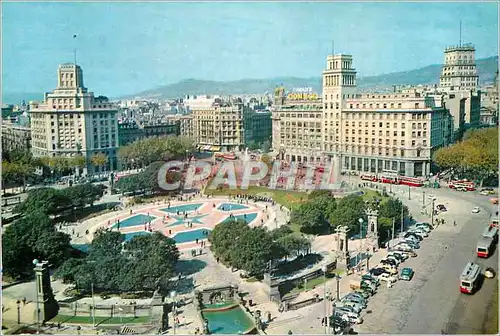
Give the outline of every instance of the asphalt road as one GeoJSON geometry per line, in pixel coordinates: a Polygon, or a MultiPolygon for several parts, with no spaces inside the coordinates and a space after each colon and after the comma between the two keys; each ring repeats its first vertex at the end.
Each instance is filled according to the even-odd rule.
{"type": "MultiPolygon", "coordinates": [[[[434,230],[421,244],[421,248],[417,251],[418,257],[407,260],[401,267],[412,267],[416,272],[412,281],[399,281],[390,289],[384,287],[370,300],[363,324],[356,328],[360,333],[400,333],[404,334],[423,333],[462,333],[483,334],[483,325],[497,280],[485,279],[482,287],[474,296],[459,293],[459,277],[467,261],[476,261],[485,267],[490,266],[498,269],[498,252],[488,259],[478,259],[475,255],[475,246],[490,217],[490,213],[495,211],[489,202],[489,197],[478,195],[474,193],[460,193],[445,189],[427,191],[437,197],[436,204],[445,204],[449,210],[443,217],[449,223],[434,230]],[[478,214],[472,214],[471,209],[475,206],[482,206],[482,211],[478,214]],[[459,224],[455,227],[452,225],[453,219],[459,224]]],[[[422,200],[422,194],[414,193],[412,197],[422,200]]]]}

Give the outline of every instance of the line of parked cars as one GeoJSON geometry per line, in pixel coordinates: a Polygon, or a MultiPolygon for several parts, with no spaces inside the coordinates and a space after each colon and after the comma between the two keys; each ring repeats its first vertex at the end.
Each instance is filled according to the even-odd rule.
{"type": "Polygon", "coordinates": [[[368,298],[375,294],[379,285],[383,282],[391,284],[399,280],[410,281],[414,275],[414,269],[407,267],[403,268],[400,273],[397,268],[408,258],[417,256],[416,250],[420,248],[420,242],[429,235],[433,228],[432,224],[426,223],[417,223],[414,227],[410,228],[405,234],[403,240],[391,248],[389,253],[380,262],[377,266],[371,269],[357,280],[353,280],[350,286],[353,291],[344,296],[342,299],[334,304],[334,312],[330,320],[331,326],[340,330],[346,323],[353,324],[359,324],[363,323],[363,319],[361,315],[362,310],[367,307],[368,298]]]}

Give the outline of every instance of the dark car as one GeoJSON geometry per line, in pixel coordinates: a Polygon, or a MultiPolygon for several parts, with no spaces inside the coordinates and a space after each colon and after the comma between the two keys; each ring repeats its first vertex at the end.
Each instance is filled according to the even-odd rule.
{"type": "Polygon", "coordinates": [[[369,273],[375,276],[378,276],[384,273],[391,274],[388,271],[382,268],[374,268],[369,271],[369,273]]]}
{"type": "Polygon", "coordinates": [[[398,265],[396,261],[389,259],[384,259],[379,262],[382,264],[386,264],[397,267],[398,265]]]}
{"type": "Polygon", "coordinates": [[[447,208],[442,204],[438,204],[437,207],[438,210],[442,212],[446,212],[447,210],[447,208]]]}
{"type": "Polygon", "coordinates": [[[409,232],[405,234],[404,237],[405,238],[409,238],[410,236],[414,237],[418,239],[418,241],[422,241],[423,240],[423,236],[422,238],[421,236],[416,234],[417,233],[409,232]]]}

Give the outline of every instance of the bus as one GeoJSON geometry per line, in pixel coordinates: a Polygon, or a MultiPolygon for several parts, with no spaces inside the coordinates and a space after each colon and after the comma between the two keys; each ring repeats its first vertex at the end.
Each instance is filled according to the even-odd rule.
{"type": "Polygon", "coordinates": [[[479,240],[476,248],[477,256],[481,258],[488,258],[490,255],[494,245],[494,239],[483,236],[482,236],[479,240]]]}
{"type": "Polygon", "coordinates": [[[468,262],[460,276],[460,293],[472,294],[476,291],[480,279],[481,269],[479,265],[472,262],[468,262]]]}
{"type": "Polygon", "coordinates": [[[474,182],[470,181],[466,180],[456,180],[450,181],[449,185],[448,183],[449,188],[453,189],[457,189],[458,188],[463,189],[463,188],[468,191],[473,191],[476,189],[475,186],[474,182]]]}
{"type": "Polygon", "coordinates": [[[399,184],[398,181],[398,176],[392,173],[384,173],[382,174],[381,174],[378,180],[382,183],[395,184],[399,184]]]}
{"type": "Polygon", "coordinates": [[[237,158],[235,154],[231,152],[232,153],[228,153],[216,152],[214,157],[215,157],[216,162],[217,161],[232,160],[236,160],[237,158]]]}
{"type": "Polygon", "coordinates": [[[366,173],[362,173],[360,177],[362,181],[363,180],[374,182],[377,182],[377,176],[374,174],[366,173]]]}
{"type": "Polygon", "coordinates": [[[404,185],[406,185],[414,187],[422,187],[424,184],[423,180],[420,178],[415,178],[404,176],[399,176],[398,178],[399,184],[404,185]]]}

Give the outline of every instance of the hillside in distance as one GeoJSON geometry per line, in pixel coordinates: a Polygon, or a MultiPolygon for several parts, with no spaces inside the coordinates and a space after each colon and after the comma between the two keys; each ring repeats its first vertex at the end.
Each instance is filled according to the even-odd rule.
{"type": "MultiPolygon", "coordinates": [[[[239,94],[254,94],[258,93],[271,92],[276,86],[283,85],[288,89],[300,87],[310,87],[317,92],[321,92],[321,77],[297,78],[299,77],[277,77],[266,79],[245,79],[234,81],[209,81],[205,80],[189,79],[141,92],[133,96],[121,97],[128,98],[169,99],[182,97],[186,95],[220,94],[220,95],[239,94]]],[[[385,74],[374,76],[358,77],[357,84],[358,89],[362,92],[371,91],[384,91],[391,90],[393,85],[415,84],[438,84],[442,65],[436,64],[412,70],[385,74]]],[[[492,83],[496,72],[498,69],[498,55],[486,58],[476,60],[480,85],[492,83]]]]}

